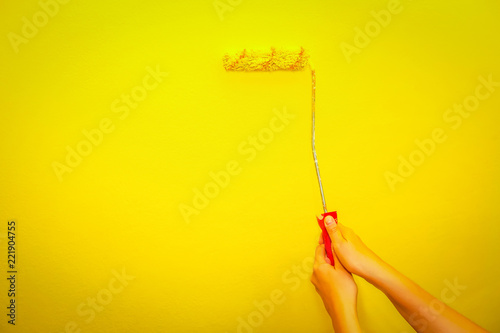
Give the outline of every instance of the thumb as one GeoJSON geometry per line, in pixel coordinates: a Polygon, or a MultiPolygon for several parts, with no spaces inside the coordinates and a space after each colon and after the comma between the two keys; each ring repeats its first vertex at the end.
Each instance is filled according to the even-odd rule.
{"type": "Polygon", "coordinates": [[[341,243],[344,239],[340,229],[339,229],[337,224],[332,216],[328,215],[324,220],[325,227],[332,241],[332,243],[337,244],[341,243]]]}

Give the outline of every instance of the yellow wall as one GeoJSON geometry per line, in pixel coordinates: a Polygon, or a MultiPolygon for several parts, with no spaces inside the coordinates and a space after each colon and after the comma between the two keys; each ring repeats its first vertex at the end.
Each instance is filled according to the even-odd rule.
{"type": "MultiPolygon", "coordinates": [[[[310,262],[319,233],[314,216],[322,212],[310,146],[310,72],[228,73],[222,69],[222,55],[247,49],[266,50],[273,46],[290,50],[308,49],[317,71],[317,148],[329,209],[339,211],[339,219],[356,230],[371,248],[440,299],[454,282],[467,287],[442,300],[492,331],[500,331],[497,312],[500,306],[499,259],[499,127],[500,85],[485,87],[481,80],[500,81],[499,3],[491,1],[455,1],[403,0],[398,4],[385,1],[298,1],[228,0],[212,1],[66,1],[55,7],[53,0],[41,0],[50,16],[46,15],[38,1],[3,1],[0,25],[0,166],[1,332],[330,332],[331,326],[323,306],[308,279],[310,262]],[[8,286],[6,278],[7,222],[13,220],[17,223],[16,327],[7,324],[8,286]],[[184,219],[180,207],[192,206],[196,191],[207,187],[213,198],[197,202],[197,212],[184,219]],[[434,150],[423,156],[414,140],[434,140],[434,150]],[[229,168],[232,173],[215,188],[211,176],[229,168]],[[79,161],[67,156],[68,148],[89,152],[79,161]],[[132,92],[140,99],[145,90],[147,96],[137,104],[121,100],[132,92]],[[382,27],[372,12],[393,13],[382,27]],[[250,144],[256,134],[268,141],[256,150],[250,144]],[[400,166],[400,157],[420,164],[413,170],[400,166]],[[459,117],[452,106],[465,103],[470,111],[459,117]],[[273,118],[285,112],[292,115],[281,123],[273,118]],[[83,131],[92,132],[95,144],[89,145],[83,131]],[[97,298],[96,311],[88,305],[97,298]],[[369,29],[369,41],[360,34],[369,29]],[[149,72],[162,72],[154,79],[149,72]]],[[[412,331],[380,292],[358,279],[360,319],[365,332],[408,332],[412,331]]]]}

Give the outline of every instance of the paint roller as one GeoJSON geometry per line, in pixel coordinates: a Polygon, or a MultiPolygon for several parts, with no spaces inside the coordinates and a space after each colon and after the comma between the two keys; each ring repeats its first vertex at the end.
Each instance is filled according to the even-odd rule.
{"type": "Polygon", "coordinates": [[[226,71],[262,71],[266,72],[282,70],[285,71],[297,71],[306,69],[308,66],[311,70],[312,86],[312,98],[311,102],[312,114],[312,149],[317,178],[321,196],[324,213],[322,218],[317,218],[318,223],[322,231],[322,235],[327,255],[333,266],[334,262],[331,246],[331,240],[324,225],[324,219],[328,216],[332,216],[337,224],[337,211],[328,212],[325,199],[315,147],[315,102],[316,80],[315,70],[309,60],[309,56],[303,47],[298,51],[277,50],[271,47],[271,52],[248,51],[244,50],[239,54],[233,56],[226,54],[223,58],[223,65],[226,71]]]}

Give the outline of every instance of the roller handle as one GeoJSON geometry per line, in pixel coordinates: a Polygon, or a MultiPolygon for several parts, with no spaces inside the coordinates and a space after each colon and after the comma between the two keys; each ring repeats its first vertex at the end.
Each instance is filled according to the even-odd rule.
{"type": "Polygon", "coordinates": [[[332,211],[334,212],[328,212],[323,214],[323,218],[322,219],[318,218],[317,219],[319,225],[322,231],[322,236],[324,243],[327,256],[330,260],[333,267],[334,265],[334,260],[332,251],[331,240],[324,224],[324,219],[328,216],[332,216],[336,224],[337,222],[337,211],[332,211]]]}

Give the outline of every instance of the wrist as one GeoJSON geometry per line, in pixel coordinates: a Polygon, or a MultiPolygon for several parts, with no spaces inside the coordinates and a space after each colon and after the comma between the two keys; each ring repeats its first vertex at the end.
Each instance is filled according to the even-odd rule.
{"type": "Polygon", "coordinates": [[[379,257],[375,253],[371,253],[371,255],[366,257],[366,260],[364,260],[362,265],[359,268],[359,272],[356,272],[356,274],[364,279],[369,282],[373,284],[371,281],[377,278],[380,274],[383,269],[385,262],[379,257]]]}
{"type": "Polygon", "coordinates": [[[391,266],[381,259],[377,258],[367,270],[366,276],[363,278],[368,282],[374,286],[378,289],[383,291],[385,285],[390,282],[391,276],[393,276],[392,272],[394,270],[391,266]]]}
{"type": "Polygon", "coordinates": [[[328,313],[332,319],[336,318],[349,317],[347,316],[357,315],[357,303],[356,296],[352,297],[348,297],[344,295],[340,295],[336,294],[337,295],[330,295],[327,299],[323,298],[326,309],[328,313]]]}

